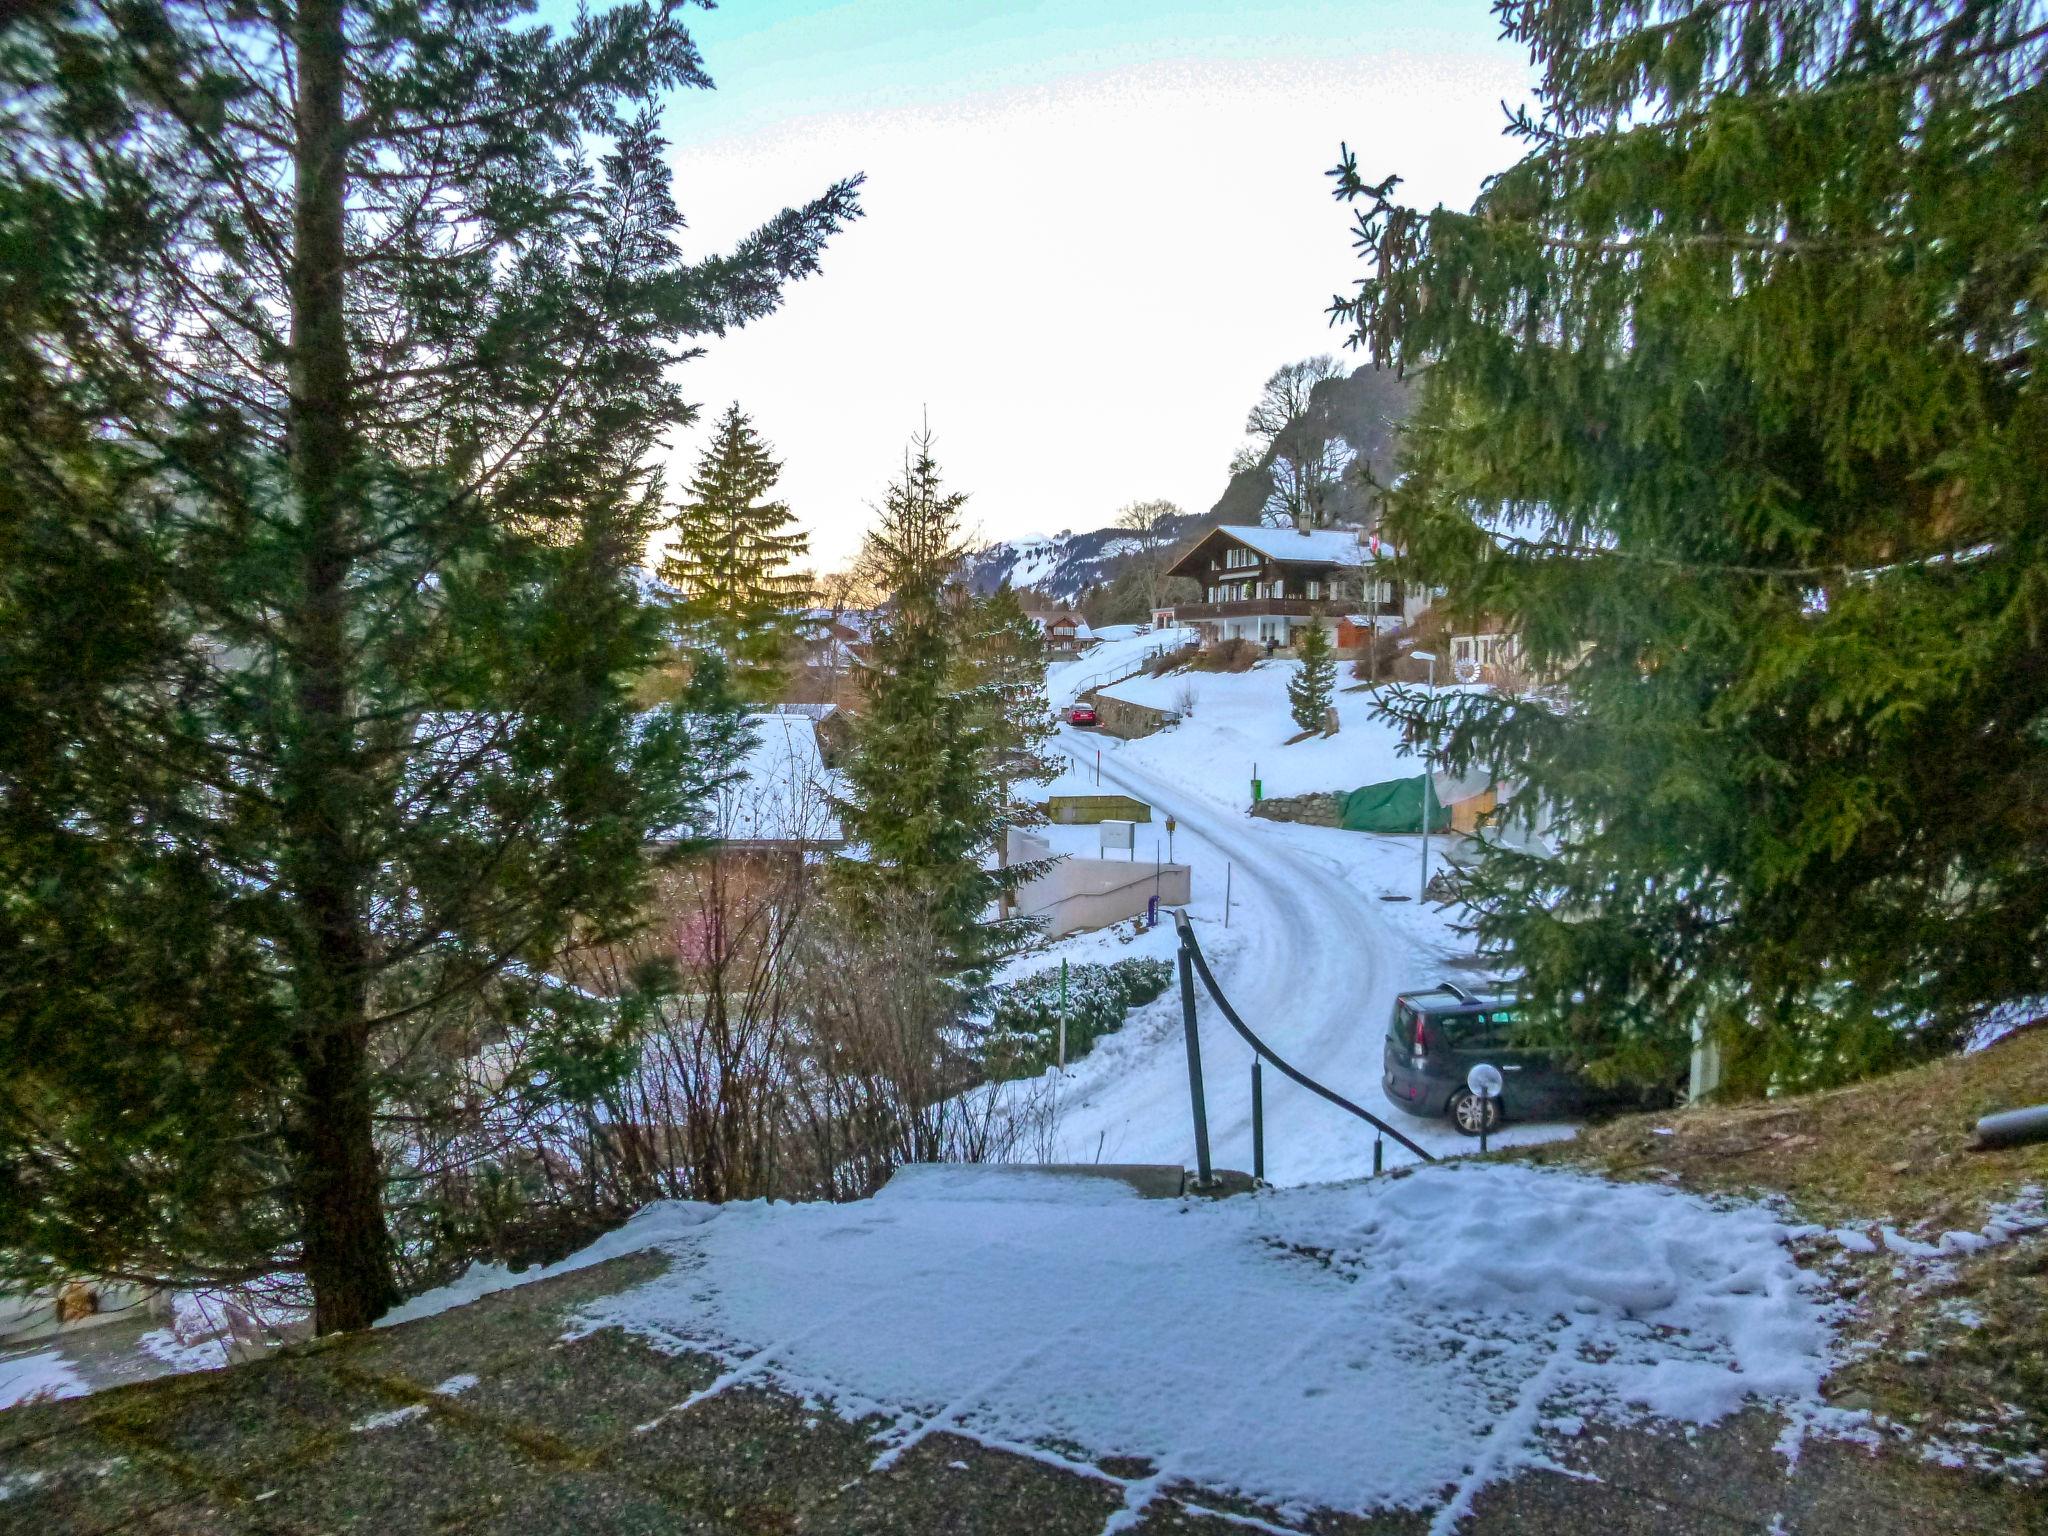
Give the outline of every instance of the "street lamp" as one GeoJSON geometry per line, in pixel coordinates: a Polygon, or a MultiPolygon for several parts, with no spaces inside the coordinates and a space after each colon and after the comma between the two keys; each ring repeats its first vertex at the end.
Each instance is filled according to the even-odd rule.
{"type": "MultiPolygon", "coordinates": [[[[1421,875],[1418,903],[1425,901],[1428,878],[1430,829],[1429,825],[1432,797],[1432,780],[1425,736],[1422,753],[1424,789],[1422,811],[1421,875]]],[[[1410,654],[1413,658],[1428,663],[1428,682],[1433,704],[1435,653],[1417,651],[1410,654]]]]}

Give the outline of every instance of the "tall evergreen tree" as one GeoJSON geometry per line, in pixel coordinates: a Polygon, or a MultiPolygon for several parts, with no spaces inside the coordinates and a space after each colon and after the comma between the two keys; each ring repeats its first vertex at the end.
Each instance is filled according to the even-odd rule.
{"type": "Polygon", "coordinates": [[[767,500],[781,468],[736,402],[722,417],[700,459],[687,496],[668,525],[674,539],[660,567],[661,578],[679,594],[672,613],[686,645],[717,649],[727,658],[733,685],[745,699],[770,700],[784,676],[798,636],[798,618],[811,593],[808,578],[790,568],[806,554],[808,543],[786,503],[767,500]]]}
{"type": "Polygon", "coordinates": [[[1048,651],[1043,633],[1025,610],[1015,591],[1006,583],[990,594],[977,598],[963,594],[958,612],[962,688],[973,697],[985,759],[1006,794],[1017,785],[1044,782],[1058,775],[1057,761],[1045,748],[1057,731],[1044,690],[1048,651]]]}
{"type": "Polygon", "coordinates": [[[960,625],[946,592],[964,554],[960,530],[964,493],[944,491],[928,429],[915,440],[901,479],[889,487],[864,550],[864,565],[891,595],[871,648],[866,707],[856,719],[852,750],[842,774],[847,788],[838,808],[852,851],[835,869],[857,912],[877,916],[901,902],[938,928],[960,973],[978,972],[1012,937],[1016,927],[989,911],[1028,871],[989,867],[1008,822],[996,761],[1004,751],[991,733],[990,709],[962,668],[960,625]]]}
{"type": "Polygon", "coordinates": [[[1325,625],[1318,615],[1307,625],[1296,645],[1301,668],[1287,683],[1287,694],[1293,720],[1302,731],[1318,731],[1322,729],[1334,695],[1336,670],[1331,641],[1325,625]]]}
{"type": "Polygon", "coordinates": [[[392,1074],[450,1012],[518,1031],[568,1066],[584,1003],[539,981],[540,966],[571,940],[612,937],[638,920],[650,836],[686,821],[702,778],[685,718],[635,723],[621,687],[660,633],[630,576],[659,511],[655,448],[688,413],[669,373],[694,338],[767,314],[856,207],[852,183],[777,217],[728,256],[686,262],[653,112],[663,91],[708,83],[675,4],[624,3],[553,34],[511,0],[142,0],[110,9],[62,0],[17,15],[0,42],[0,662],[7,712],[0,748],[0,1261],[18,1279],[81,1270],[175,1283],[298,1270],[321,1331],[366,1325],[397,1296],[379,1122],[392,1074]]]}
{"type": "MultiPolygon", "coordinates": [[[[1009,872],[1008,829],[1044,823],[1044,808],[1021,793],[1027,785],[1048,783],[1059,775],[1059,762],[1045,746],[1057,734],[1045,687],[1047,656],[1045,637],[1006,582],[993,593],[979,599],[963,592],[958,614],[961,632],[960,685],[969,696],[986,770],[994,779],[999,816],[994,831],[999,865],[1009,872]]],[[[1022,866],[1003,877],[1011,889],[1036,871],[1022,866]]]]}
{"type": "Polygon", "coordinates": [[[2041,369],[2042,210],[2048,200],[2048,41],[2037,4],[1919,0],[1532,0],[1499,8],[1540,69],[1540,108],[1516,121],[1529,152],[1464,214],[1399,206],[1393,178],[1368,186],[1348,154],[1337,174],[1373,270],[1340,309],[1382,361],[1426,365],[1426,407],[1386,520],[1417,578],[1449,587],[1452,614],[1506,617],[1535,670],[1565,679],[1557,704],[1470,694],[1396,702],[1454,767],[1488,764],[1522,786],[1511,809],[1550,825],[1556,858],[1495,849],[1470,886],[1484,939],[1520,962],[1539,1015],[1615,1072],[1668,1072],[1696,1028],[1729,1047],[1738,1086],[1832,1082],[1947,1044],[1984,1007],[2048,990],[2048,431],[2041,369]]]}

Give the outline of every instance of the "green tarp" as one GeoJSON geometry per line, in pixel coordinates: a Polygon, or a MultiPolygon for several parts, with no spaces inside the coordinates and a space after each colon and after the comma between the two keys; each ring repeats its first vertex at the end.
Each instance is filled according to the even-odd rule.
{"type": "MultiPolygon", "coordinates": [[[[1426,780],[1422,775],[1359,788],[1341,797],[1340,825],[1347,830],[1393,833],[1416,833],[1421,829],[1422,811],[1426,780]]],[[[1450,811],[1432,792],[1430,796],[1431,832],[1448,829],[1451,820],[1450,811]]]]}

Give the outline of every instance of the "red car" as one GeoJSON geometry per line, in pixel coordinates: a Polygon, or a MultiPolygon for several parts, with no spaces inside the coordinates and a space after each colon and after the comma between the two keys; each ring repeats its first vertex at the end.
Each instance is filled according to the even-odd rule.
{"type": "Polygon", "coordinates": [[[1097,710],[1092,706],[1087,704],[1076,704],[1070,709],[1068,719],[1070,724],[1080,726],[1095,726],[1098,722],[1097,710]]]}

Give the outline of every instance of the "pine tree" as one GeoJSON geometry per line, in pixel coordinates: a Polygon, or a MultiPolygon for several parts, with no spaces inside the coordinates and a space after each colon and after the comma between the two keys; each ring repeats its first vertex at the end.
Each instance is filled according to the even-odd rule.
{"type": "Polygon", "coordinates": [[[263,10],[221,0],[142,0],[110,10],[60,1],[15,18],[0,39],[0,398],[0,660],[9,729],[0,733],[0,1267],[30,1281],[78,1270],[180,1284],[297,1270],[310,1290],[319,1331],[365,1326],[397,1297],[380,1116],[436,1020],[457,1016],[519,1033],[571,1073],[590,1006],[540,974],[566,944],[620,936],[641,919],[650,838],[687,823],[706,783],[688,719],[634,720],[623,686],[660,637],[632,576],[662,500],[654,450],[689,415],[669,371],[693,338],[764,316],[857,206],[851,183],[777,217],[728,256],[685,262],[653,107],[667,89],[709,84],[672,6],[625,3],[552,34],[497,0],[311,0],[263,10]]]}
{"type": "Polygon", "coordinates": [[[1013,936],[1014,926],[990,917],[990,909],[1027,872],[988,867],[1008,821],[995,759],[1002,749],[990,735],[988,705],[962,675],[960,626],[946,593],[964,552],[959,530],[965,494],[944,491],[927,430],[915,440],[901,479],[889,487],[864,550],[863,565],[891,596],[870,651],[866,707],[857,717],[839,813],[853,853],[836,864],[836,876],[860,916],[873,923],[899,902],[938,928],[960,975],[980,971],[1013,936]]]}
{"type": "Polygon", "coordinates": [[[1449,588],[1449,616],[1505,618],[1533,669],[1563,684],[1552,704],[1476,694],[1394,702],[1451,767],[1488,766],[1522,785],[1509,810],[1549,825],[1556,858],[1495,848],[1470,885],[1483,940],[1521,965],[1535,1014],[1608,1071],[1651,1078],[1675,1071],[1695,1029],[1724,1043],[1739,1088],[1835,1082],[1950,1043],[1984,1007],[2048,992],[2048,462],[2048,405],[2040,365],[2040,211],[2048,194],[2048,48],[2036,5],[1663,0],[1642,6],[1549,0],[1501,8],[1541,71],[1541,107],[1516,123],[1529,152],[1465,213],[1405,209],[1347,159],[1336,172],[1373,270],[1341,309],[1382,362],[1426,366],[1426,400],[1386,522],[1416,578],[1449,588]]]}
{"type": "Polygon", "coordinates": [[[790,655],[797,642],[799,614],[809,599],[809,578],[790,570],[807,552],[807,541],[784,502],[765,500],[780,474],[780,466],[736,402],[726,411],[701,457],[688,494],[668,526],[674,539],[660,567],[661,578],[679,594],[672,614],[686,646],[718,649],[730,662],[733,685],[743,697],[757,701],[772,700],[786,674],[790,655]]]}
{"type": "Polygon", "coordinates": [[[1315,616],[1302,632],[1296,646],[1301,668],[1287,683],[1287,692],[1292,718],[1301,731],[1322,731],[1334,694],[1336,668],[1328,632],[1319,616],[1315,616]]]}

